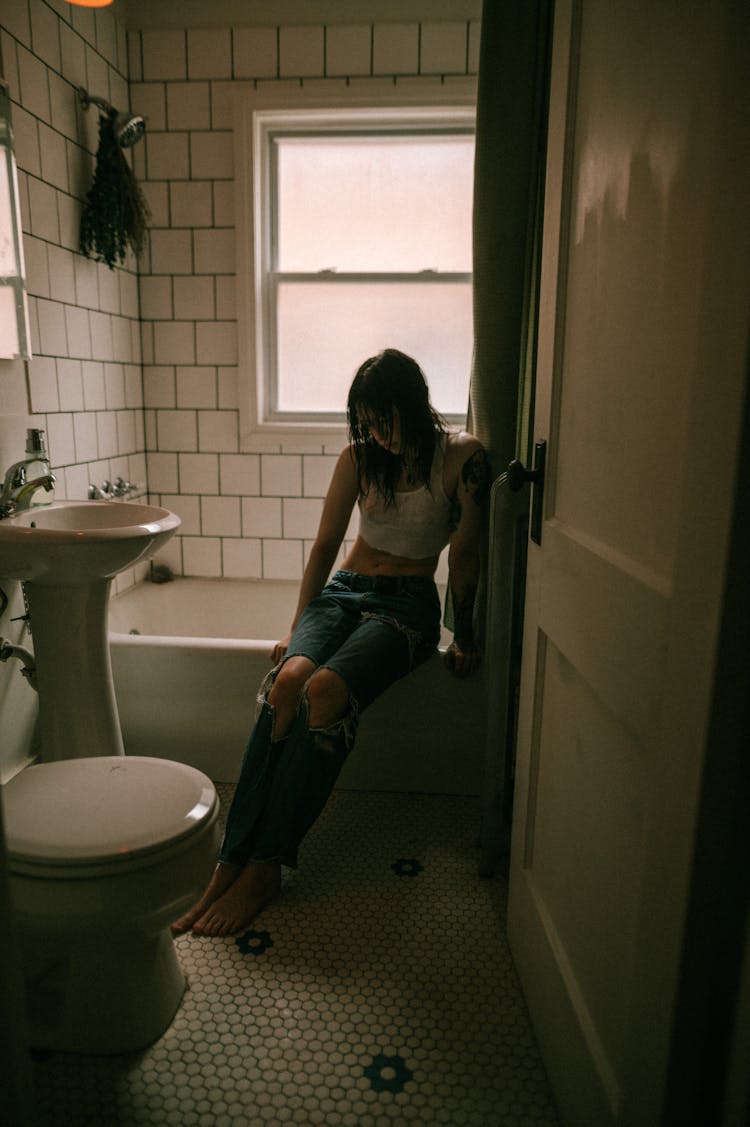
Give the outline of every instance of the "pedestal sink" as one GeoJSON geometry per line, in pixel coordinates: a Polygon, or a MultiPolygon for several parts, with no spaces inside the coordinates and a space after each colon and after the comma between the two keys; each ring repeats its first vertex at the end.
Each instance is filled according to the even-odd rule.
{"type": "Polygon", "coordinates": [[[110,583],[114,575],[155,552],[178,528],[181,520],[167,509],[135,502],[97,501],[57,501],[0,520],[0,579],[23,580],[29,605],[39,693],[39,718],[43,761],[124,753],[111,671],[107,624],[110,583]]]}

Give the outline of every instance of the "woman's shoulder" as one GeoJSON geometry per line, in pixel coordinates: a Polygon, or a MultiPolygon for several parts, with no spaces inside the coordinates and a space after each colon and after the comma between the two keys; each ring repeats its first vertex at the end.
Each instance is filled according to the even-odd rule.
{"type": "Polygon", "coordinates": [[[359,474],[355,452],[352,444],[348,444],[340,452],[336,460],[330,484],[337,484],[341,487],[352,487],[359,481],[359,474]]]}
{"type": "Polygon", "coordinates": [[[489,478],[489,465],[486,453],[480,440],[474,435],[466,431],[451,431],[446,434],[445,457],[445,467],[447,475],[456,486],[461,480],[466,485],[470,480],[474,485],[474,489],[482,488],[489,478]]]}
{"type": "Polygon", "coordinates": [[[482,444],[476,436],[464,430],[446,431],[445,444],[445,453],[446,459],[455,464],[462,464],[468,457],[472,457],[478,452],[485,452],[482,444]]]}
{"type": "Polygon", "coordinates": [[[336,460],[337,467],[342,467],[348,470],[355,470],[359,463],[356,448],[354,442],[350,442],[342,448],[336,460]]]}

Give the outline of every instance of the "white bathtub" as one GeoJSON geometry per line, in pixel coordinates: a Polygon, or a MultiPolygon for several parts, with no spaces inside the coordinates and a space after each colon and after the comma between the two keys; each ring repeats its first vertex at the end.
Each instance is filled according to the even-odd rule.
{"type": "MultiPolygon", "coordinates": [[[[236,779],[254,715],[257,687],[270,668],[269,652],[276,639],[286,633],[297,603],[297,582],[177,578],[165,584],[143,583],[111,599],[109,626],[114,681],[126,752],[135,755],[154,755],[190,763],[218,782],[236,779]]],[[[430,793],[479,794],[481,785],[485,738],[485,696],[482,676],[459,682],[446,671],[437,655],[392,688],[362,714],[354,749],[340,776],[338,786],[349,789],[416,791],[430,793]]]]}

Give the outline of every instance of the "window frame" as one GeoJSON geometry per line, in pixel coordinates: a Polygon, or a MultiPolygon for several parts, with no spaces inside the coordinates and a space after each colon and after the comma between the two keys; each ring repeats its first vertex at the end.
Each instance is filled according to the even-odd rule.
{"type": "MultiPolygon", "coordinates": [[[[376,125],[379,131],[414,124],[415,129],[475,129],[476,80],[462,78],[448,83],[436,78],[420,78],[399,86],[389,83],[365,83],[355,88],[333,81],[331,90],[300,88],[292,90],[237,90],[234,104],[236,191],[238,372],[238,397],[241,450],[272,448],[291,441],[298,449],[315,449],[340,443],[346,434],[346,421],[317,413],[295,419],[270,415],[270,362],[275,344],[272,333],[273,293],[279,277],[294,278],[297,274],[268,274],[273,261],[271,201],[273,197],[273,176],[267,138],[282,123],[293,128],[341,130],[342,125],[376,125]]],[[[321,281],[396,279],[401,275],[330,273],[318,275],[321,281]]],[[[427,272],[402,275],[404,279],[442,282],[471,277],[465,274],[427,272]]]]}

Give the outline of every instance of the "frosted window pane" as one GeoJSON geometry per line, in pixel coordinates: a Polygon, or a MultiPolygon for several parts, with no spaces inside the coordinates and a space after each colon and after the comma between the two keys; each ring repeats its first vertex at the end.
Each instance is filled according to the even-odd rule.
{"type": "Polygon", "coordinates": [[[278,179],[277,268],[288,273],[329,269],[352,272],[410,272],[425,269],[470,273],[474,139],[472,135],[403,136],[317,137],[277,138],[278,179]]]}
{"type": "Polygon", "coordinates": [[[371,283],[353,284],[284,282],[279,285],[277,297],[278,351],[278,409],[283,412],[345,412],[347,392],[358,366],[366,359],[387,347],[397,347],[413,357],[421,366],[427,378],[434,406],[443,413],[466,416],[473,339],[471,283],[371,283]]]}

